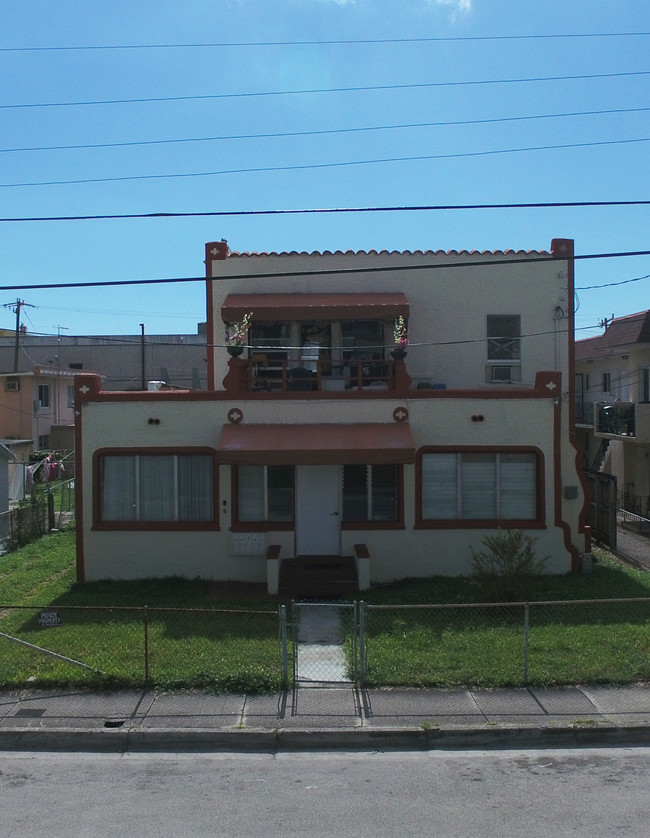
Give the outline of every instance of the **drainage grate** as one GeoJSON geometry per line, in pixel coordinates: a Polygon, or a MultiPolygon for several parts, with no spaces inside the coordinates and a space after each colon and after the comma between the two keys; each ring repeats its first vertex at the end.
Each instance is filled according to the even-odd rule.
{"type": "Polygon", "coordinates": [[[104,722],[104,728],[118,728],[122,727],[125,723],[126,719],[114,717],[115,718],[106,718],[104,722]]]}

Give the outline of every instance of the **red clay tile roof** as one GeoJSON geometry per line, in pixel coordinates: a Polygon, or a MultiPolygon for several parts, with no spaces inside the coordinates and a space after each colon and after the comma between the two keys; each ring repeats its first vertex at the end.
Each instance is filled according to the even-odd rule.
{"type": "Polygon", "coordinates": [[[541,250],[486,250],[482,251],[476,250],[408,250],[403,251],[395,250],[391,251],[385,250],[380,251],[371,249],[367,251],[362,250],[358,251],[351,250],[345,251],[340,250],[332,251],[285,251],[281,252],[269,251],[230,251],[227,258],[246,257],[283,257],[300,255],[313,257],[339,255],[347,256],[384,255],[413,255],[418,256],[431,255],[455,256],[460,255],[483,256],[505,255],[520,256],[532,256],[536,255],[545,256],[553,255],[548,251],[541,250]]]}
{"type": "Polygon", "coordinates": [[[650,343],[650,310],[613,319],[609,324],[603,335],[578,341],[575,344],[576,360],[585,360],[605,353],[610,350],[638,343],[650,343]]]}

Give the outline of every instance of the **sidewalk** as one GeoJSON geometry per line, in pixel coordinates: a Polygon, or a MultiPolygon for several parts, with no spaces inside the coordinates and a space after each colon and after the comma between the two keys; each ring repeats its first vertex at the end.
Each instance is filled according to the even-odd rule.
{"type": "Polygon", "coordinates": [[[202,693],[168,694],[143,691],[92,693],[77,691],[30,691],[0,694],[0,751],[173,752],[272,752],[299,750],[408,750],[566,747],[650,745],[650,684],[624,687],[592,686],[512,690],[372,689],[308,687],[268,696],[242,695],[210,695],[202,693]]]}
{"type": "Polygon", "coordinates": [[[636,533],[619,525],[617,528],[617,548],[614,553],[624,559],[626,559],[634,566],[639,569],[650,571],[650,539],[646,536],[636,533]]]}

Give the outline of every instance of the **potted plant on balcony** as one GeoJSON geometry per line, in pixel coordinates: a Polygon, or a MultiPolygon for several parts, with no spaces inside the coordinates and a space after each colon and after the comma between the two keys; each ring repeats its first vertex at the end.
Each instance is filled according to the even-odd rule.
{"type": "Polygon", "coordinates": [[[247,342],[247,335],[253,313],[249,312],[243,316],[242,320],[227,324],[226,329],[226,347],[229,354],[233,357],[239,357],[243,352],[247,342]]]}
{"type": "Polygon", "coordinates": [[[397,360],[401,360],[405,358],[407,354],[408,340],[408,332],[406,323],[403,316],[400,316],[396,319],[393,330],[394,346],[390,353],[393,358],[397,360]]]}

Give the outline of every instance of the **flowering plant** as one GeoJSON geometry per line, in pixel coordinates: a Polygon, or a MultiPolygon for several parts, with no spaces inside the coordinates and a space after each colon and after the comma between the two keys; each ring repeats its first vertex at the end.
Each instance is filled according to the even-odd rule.
{"type": "Polygon", "coordinates": [[[401,349],[405,349],[408,345],[408,331],[404,316],[399,316],[395,322],[393,332],[394,342],[395,346],[401,349]]]}
{"type": "Polygon", "coordinates": [[[249,312],[243,316],[242,320],[228,324],[226,331],[226,341],[229,346],[244,346],[246,343],[248,330],[253,316],[253,312],[249,312]]]}

